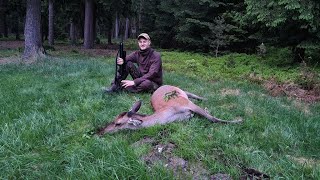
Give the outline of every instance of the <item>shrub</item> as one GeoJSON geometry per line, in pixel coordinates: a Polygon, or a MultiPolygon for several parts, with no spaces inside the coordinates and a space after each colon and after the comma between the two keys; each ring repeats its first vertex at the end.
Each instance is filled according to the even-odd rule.
{"type": "Polygon", "coordinates": [[[266,55],[264,59],[265,59],[266,63],[273,66],[284,66],[292,64],[294,59],[291,50],[288,48],[282,48],[272,47],[268,47],[267,55],[266,55]]]}
{"type": "Polygon", "coordinates": [[[300,74],[296,80],[296,83],[302,86],[303,89],[309,90],[313,89],[317,87],[319,87],[320,82],[320,78],[318,73],[316,72],[311,68],[304,62],[302,62],[300,66],[300,74]]]}

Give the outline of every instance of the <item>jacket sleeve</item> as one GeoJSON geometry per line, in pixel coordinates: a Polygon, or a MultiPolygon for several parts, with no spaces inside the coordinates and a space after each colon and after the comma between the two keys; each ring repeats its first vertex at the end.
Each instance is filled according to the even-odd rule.
{"type": "Polygon", "coordinates": [[[130,54],[126,56],[126,61],[130,61],[134,63],[137,63],[137,57],[136,52],[134,52],[130,53],[130,54]]]}

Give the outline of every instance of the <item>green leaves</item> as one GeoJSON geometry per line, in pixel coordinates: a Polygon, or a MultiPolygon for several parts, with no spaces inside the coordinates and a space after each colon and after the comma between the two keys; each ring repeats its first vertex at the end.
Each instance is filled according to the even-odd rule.
{"type": "MultiPolygon", "coordinates": [[[[273,36],[272,38],[279,38],[278,43],[282,43],[282,45],[295,47],[308,39],[313,39],[316,43],[320,37],[316,34],[319,32],[320,24],[320,2],[313,0],[300,1],[292,0],[272,0],[267,3],[264,3],[260,0],[245,0],[246,8],[246,14],[245,18],[247,21],[252,20],[254,24],[260,25],[260,31],[267,30],[267,32],[273,36]]],[[[309,40],[309,46],[303,46],[308,49],[308,47],[312,47],[315,45],[311,45],[309,40]]],[[[305,57],[301,57],[302,59],[305,57]]]]}
{"type": "Polygon", "coordinates": [[[319,18],[319,14],[318,12],[319,8],[319,4],[312,0],[308,0],[302,3],[301,1],[291,0],[273,1],[269,1],[269,3],[263,3],[259,0],[245,0],[247,14],[253,18],[258,22],[265,23],[266,26],[274,27],[278,27],[281,23],[285,23],[291,20],[295,20],[296,21],[301,20],[305,21],[310,24],[312,24],[314,19],[319,18]]]}

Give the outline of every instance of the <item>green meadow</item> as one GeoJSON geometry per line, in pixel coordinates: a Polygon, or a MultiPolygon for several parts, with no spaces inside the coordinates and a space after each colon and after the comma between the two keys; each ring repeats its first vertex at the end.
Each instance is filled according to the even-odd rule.
{"type": "MultiPolygon", "coordinates": [[[[249,168],[262,172],[272,179],[320,179],[320,102],[309,103],[285,96],[272,96],[258,83],[252,82],[248,78],[252,72],[266,79],[275,78],[280,82],[298,82],[301,74],[299,66],[272,66],[267,62],[271,57],[262,58],[255,55],[233,54],[216,58],[194,53],[161,51],[164,71],[164,82],[204,97],[209,100],[194,102],[217,117],[228,120],[241,118],[245,121],[241,124],[214,124],[203,118],[196,116],[189,121],[179,122],[132,131],[127,130],[101,137],[94,135],[95,130],[111,121],[120,113],[128,110],[135,101],[142,100],[143,104],[139,113],[151,114],[150,98],[151,94],[129,94],[125,92],[111,95],[102,93],[101,88],[110,84],[114,74],[114,56],[88,56],[78,50],[63,53],[54,51],[50,52],[54,56],[31,63],[0,63],[0,179],[185,179],[209,179],[220,173],[238,179],[246,175],[245,170],[249,168]],[[174,159],[184,163],[171,163],[174,159]],[[159,148],[161,144],[164,149],[161,153],[159,148]]],[[[19,50],[0,50],[0,58],[18,59],[19,50]]],[[[313,68],[318,74],[320,69],[313,68]]]]}

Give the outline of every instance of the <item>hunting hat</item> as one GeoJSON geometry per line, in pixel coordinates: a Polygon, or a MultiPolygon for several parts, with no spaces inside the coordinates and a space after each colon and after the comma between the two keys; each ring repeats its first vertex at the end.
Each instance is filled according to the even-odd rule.
{"type": "Polygon", "coordinates": [[[141,33],[138,37],[137,39],[139,40],[141,38],[148,39],[146,40],[151,40],[150,37],[147,33],[141,33]]]}

